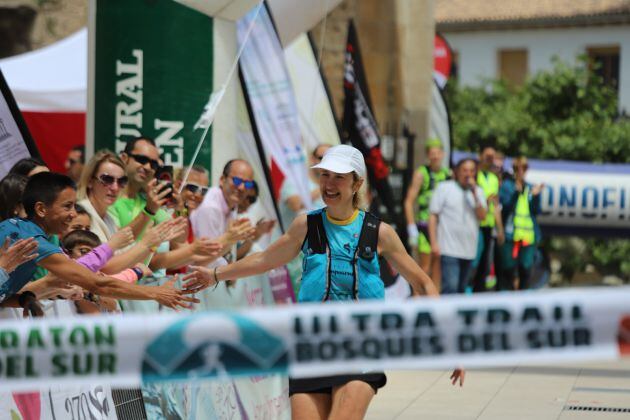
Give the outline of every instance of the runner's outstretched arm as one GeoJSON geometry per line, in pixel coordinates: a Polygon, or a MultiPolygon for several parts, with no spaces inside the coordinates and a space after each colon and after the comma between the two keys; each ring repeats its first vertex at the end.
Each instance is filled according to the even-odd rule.
{"type": "Polygon", "coordinates": [[[217,283],[215,282],[241,278],[259,274],[288,263],[298,255],[307,232],[307,216],[303,214],[298,216],[291,225],[286,233],[264,251],[250,255],[234,263],[228,265],[210,269],[205,267],[191,266],[192,272],[183,278],[185,290],[197,292],[217,283]]]}

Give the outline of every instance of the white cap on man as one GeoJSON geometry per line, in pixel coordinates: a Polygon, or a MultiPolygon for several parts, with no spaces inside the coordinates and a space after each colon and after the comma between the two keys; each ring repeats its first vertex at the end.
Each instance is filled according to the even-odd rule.
{"type": "Polygon", "coordinates": [[[351,146],[342,144],[332,147],[326,151],[321,162],[318,164],[311,167],[313,169],[322,169],[331,171],[331,172],[344,174],[345,173],[356,172],[360,177],[365,179],[367,172],[364,158],[362,153],[357,149],[351,146]]]}

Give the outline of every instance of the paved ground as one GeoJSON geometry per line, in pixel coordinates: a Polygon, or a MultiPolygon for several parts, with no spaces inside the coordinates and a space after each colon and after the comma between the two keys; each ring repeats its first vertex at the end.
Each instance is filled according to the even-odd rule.
{"type": "Polygon", "coordinates": [[[388,372],[388,385],[374,398],[367,415],[367,419],[453,419],[457,420],[472,419],[534,419],[538,420],[555,419],[600,419],[605,420],[630,419],[630,358],[618,362],[610,363],[505,368],[468,371],[465,386],[461,388],[452,387],[448,379],[450,372],[440,371],[418,371],[388,372]],[[585,411],[584,408],[607,410],[603,411],[585,411]],[[625,409],[625,412],[613,412],[609,409],[625,409]]]}

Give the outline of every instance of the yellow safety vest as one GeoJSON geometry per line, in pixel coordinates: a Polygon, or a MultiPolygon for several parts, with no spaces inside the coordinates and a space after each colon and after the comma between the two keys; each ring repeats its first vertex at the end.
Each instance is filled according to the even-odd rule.
{"type": "MultiPolygon", "coordinates": [[[[491,195],[498,195],[499,191],[499,182],[498,178],[495,174],[491,172],[487,172],[479,171],[477,178],[477,183],[483,191],[486,199],[491,195]]],[[[494,208],[494,204],[490,204],[488,207],[487,217],[480,223],[480,227],[491,227],[491,228],[495,226],[494,208]]]]}
{"type": "Polygon", "coordinates": [[[535,240],[534,223],[530,213],[529,198],[529,188],[525,187],[524,191],[519,196],[516,206],[514,218],[514,230],[513,241],[516,242],[522,241],[523,246],[533,245],[535,240]]]}

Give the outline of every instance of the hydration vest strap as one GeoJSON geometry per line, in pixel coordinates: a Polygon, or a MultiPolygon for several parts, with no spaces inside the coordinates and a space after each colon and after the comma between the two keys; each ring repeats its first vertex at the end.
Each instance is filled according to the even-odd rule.
{"type": "Polygon", "coordinates": [[[380,224],[380,219],[368,212],[366,212],[358,242],[358,256],[367,260],[371,260],[377,251],[378,237],[378,232],[380,224]]]}
{"type": "Polygon", "coordinates": [[[325,253],[328,244],[326,234],[323,223],[322,212],[317,214],[309,214],[307,217],[307,237],[309,250],[310,248],[313,253],[320,254],[325,253]]]}
{"type": "Polygon", "coordinates": [[[431,169],[429,165],[425,165],[425,168],[429,177],[429,184],[427,190],[431,191],[432,190],[435,188],[435,176],[431,169]]]}

